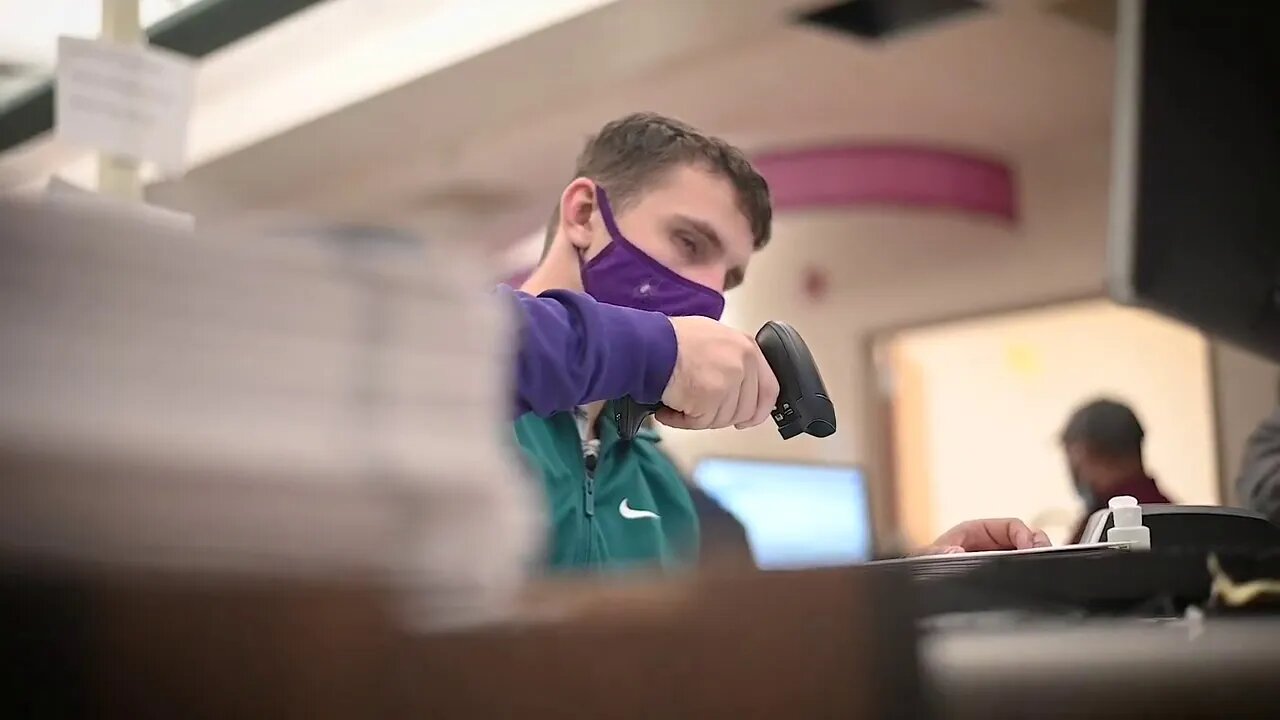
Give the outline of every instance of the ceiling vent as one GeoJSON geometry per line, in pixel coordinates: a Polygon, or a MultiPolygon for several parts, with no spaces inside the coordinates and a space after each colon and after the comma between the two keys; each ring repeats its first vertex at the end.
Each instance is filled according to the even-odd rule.
{"type": "Polygon", "coordinates": [[[970,12],[986,9],[983,3],[976,0],[850,0],[829,5],[806,14],[800,19],[804,22],[869,40],[886,40],[908,32],[919,30],[944,20],[951,19],[970,12]]]}

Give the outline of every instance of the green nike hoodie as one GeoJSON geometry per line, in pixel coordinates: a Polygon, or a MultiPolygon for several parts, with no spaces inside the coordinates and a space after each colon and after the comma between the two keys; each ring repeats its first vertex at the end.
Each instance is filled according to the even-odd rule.
{"type": "Polygon", "coordinates": [[[598,423],[599,449],[594,453],[584,446],[575,413],[558,413],[546,418],[528,412],[514,422],[515,436],[533,473],[541,476],[545,487],[550,526],[548,564],[553,571],[608,571],[655,567],[667,570],[690,568],[698,561],[699,527],[693,501],[678,469],[656,445],[661,440],[655,431],[644,427],[633,441],[622,441],[609,408],[605,409],[598,423]]]}

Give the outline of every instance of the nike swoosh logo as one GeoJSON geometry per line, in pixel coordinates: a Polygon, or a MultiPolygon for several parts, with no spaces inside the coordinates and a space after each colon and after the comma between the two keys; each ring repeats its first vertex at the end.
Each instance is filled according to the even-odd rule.
{"type": "Polygon", "coordinates": [[[637,510],[630,507],[628,499],[624,498],[621,502],[618,509],[621,516],[626,519],[659,518],[660,516],[654,512],[646,510],[637,510]]]}

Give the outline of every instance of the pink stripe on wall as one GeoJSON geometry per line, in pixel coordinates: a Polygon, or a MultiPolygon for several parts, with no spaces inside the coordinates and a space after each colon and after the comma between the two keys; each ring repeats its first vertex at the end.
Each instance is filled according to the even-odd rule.
{"type": "Polygon", "coordinates": [[[906,145],[850,145],[768,153],[753,159],[753,164],[770,184],[775,211],[867,206],[889,206],[949,210],[1013,221],[1019,217],[1015,181],[1011,169],[1004,163],[948,150],[906,145]]]}

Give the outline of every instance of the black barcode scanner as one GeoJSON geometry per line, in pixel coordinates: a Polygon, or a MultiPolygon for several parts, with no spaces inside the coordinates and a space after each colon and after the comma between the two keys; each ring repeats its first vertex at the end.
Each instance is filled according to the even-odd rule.
{"type": "MultiPolygon", "coordinates": [[[[778,399],[772,411],[772,416],[783,439],[789,439],[803,433],[822,438],[832,435],[836,429],[835,412],[819,371],[807,346],[795,329],[785,323],[769,321],[759,330],[755,339],[779,383],[778,399]]],[[[628,396],[615,404],[614,418],[622,438],[628,440],[634,438],[646,417],[662,407],[661,403],[645,404],[638,403],[628,396]]]]}

